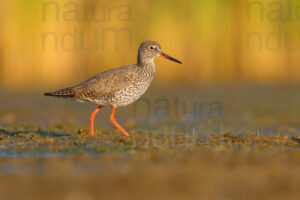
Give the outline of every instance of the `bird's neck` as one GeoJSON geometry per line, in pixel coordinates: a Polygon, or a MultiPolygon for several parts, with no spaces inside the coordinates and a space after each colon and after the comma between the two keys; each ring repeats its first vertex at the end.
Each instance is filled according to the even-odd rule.
{"type": "Polygon", "coordinates": [[[154,58],[145,57],[143,56],[139,53],[137,59],[137,66],[142,68],[147,71],[152,72],[156,73],[155,72],[155,69],[154,58]]]}
{"type": "Polygon", "coordinates": [[[154,65],[154,59],[138,59],[137,65],[139,65],[141,67],[148,65],[154,65]]]}
{"type": "Polygon", "coordinates": [[[152,76],[154,76],[156,71],[155,68],[154,59],[148,59],[144,60],[141,60],[141,62],[138,62],[137,66],[141,69],[140,70],[152,76]]]}

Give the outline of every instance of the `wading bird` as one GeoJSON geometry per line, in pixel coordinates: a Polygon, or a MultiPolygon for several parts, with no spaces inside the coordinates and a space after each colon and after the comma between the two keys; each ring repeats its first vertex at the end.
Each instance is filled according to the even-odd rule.
{"type": "Polygon", "coordinates": [[[65,98],[70,98],[80,102],[84,102],[93,103],[99,107],[90,114],[90,134],[94,136],[94,119],[97,112],[103,107],[112,107],[112,111],[110,117],[110,121],[126,136],[130,136],[115,120],[114,116],[116,108],[128,105],[134,102],[144,94],[148,88],[155,74],[155,68],[154,59],[157,57],[162,57],[176,62],[182,64],[180,61],[162,52],[160,44],[154,41],[147,40],[143,42],[138,49],[137,64],[133,64],[109,70],[96,75],[85,81],[79,84],[52,92],[43,93],[44,95],[65,98]]]}

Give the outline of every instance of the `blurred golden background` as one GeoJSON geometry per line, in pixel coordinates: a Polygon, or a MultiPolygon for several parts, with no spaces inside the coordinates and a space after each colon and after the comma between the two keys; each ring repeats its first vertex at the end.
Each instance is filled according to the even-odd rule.
{"type": "Polygon", "coordinates": [[[162,1],[156,0],[58,0],[51,1],[23,0],[1,0],[0,5],[0,87],[8,90],[19,91],[50,89],[80,82],[93,75],[105,70],[127,64],[135,63],[138,46],[144,40],[149,39],[157,41],[161,44],[164,51],[182,61],[184,65],[178,65],[163,59],[157,59],[157,68],[156,85],[162,81],[193,84],[210,83],[229,83],[244,82],[269,84],[278,83],[298,83],[300,79],[299,67],[300,37],[300,30],[299,26],[300,18],[299,0],[285,1],[263,0],[259,1],[245,0],[233,0],[229,1],[217,0],[166,0],[162,1]]]}

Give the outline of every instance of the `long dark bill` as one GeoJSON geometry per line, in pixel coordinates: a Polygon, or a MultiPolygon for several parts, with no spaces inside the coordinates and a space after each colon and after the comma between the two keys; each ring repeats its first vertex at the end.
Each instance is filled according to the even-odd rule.
{"type": "Polygon", "coordinates": [[[166,54],[162,52],[159,54],[159,56],[170,60],[178,63],[182,64],[182,62],[166,54]]]}

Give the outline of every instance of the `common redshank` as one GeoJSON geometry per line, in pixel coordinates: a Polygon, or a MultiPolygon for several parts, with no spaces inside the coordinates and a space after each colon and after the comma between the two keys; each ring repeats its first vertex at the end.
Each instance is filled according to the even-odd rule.
{"type": "Polygon", "coordinates": [[[162,52],[160,44],[154,41],[147,40],[143,42],[138,49],[137,64],[133,64],[109,70],[96,75],[89,79],[79,84],[52,92],[43,93],[45,95],[66,98],[70,98],[78,101],[92,103],[98,105],[97,109],[92,112],[90,116],[90,134],[94,136],[94,119],[97,112],[103,107],[112,107],[112,111],[110,117],[110,121],[126,136],[130,136],[115,120],[114,116],[116,108],[128,105],[134,102],[144,94],[148,88],[155,74],[155,68],[154,59],[157,57],[162,57],[178,63],[183,64],[180,61],[162,52]]]}

